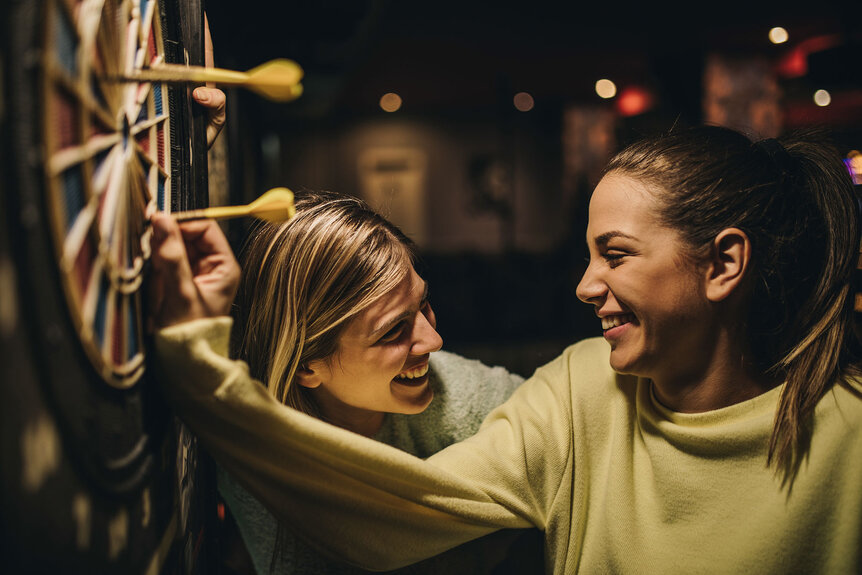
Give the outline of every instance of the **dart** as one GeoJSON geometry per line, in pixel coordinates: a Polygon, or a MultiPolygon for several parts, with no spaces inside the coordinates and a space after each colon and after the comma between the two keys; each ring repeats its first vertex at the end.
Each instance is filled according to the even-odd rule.
{"type": "Polygon", "coordinates": [[[300,82],[304,74],[303,70],[296,62],[286,59],[275,59],[245,72],[241,72],[224,69],[161,63],[146,69],[142,69],[122,78],[124,80],[174,83],[205,82],[244,87],[274,101],[285,102],[296,99],[302,94],[303,88],[300,82]]]}
{"type": "Polygon", "coordinates": [[[293,193],[287,188],[282,187],[269,190],[253,202],[247,205],[216,207],[179,212],[172,214],[176,221],[186,221],[204,219],[226,219],[249,216],[273,223],[281,223],[292,218],[295,214],[293,193]]]}

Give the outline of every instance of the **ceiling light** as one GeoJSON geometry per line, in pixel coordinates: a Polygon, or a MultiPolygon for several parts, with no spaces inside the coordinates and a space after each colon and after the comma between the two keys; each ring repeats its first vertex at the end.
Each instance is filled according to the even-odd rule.
{"type": "Polygon", "coordinates": [[[402,99],[398,94],[390,92],[383,95],[380,99],[379,104],[382,109],[387,112],[394,112],[399,110],[402,104],[402,99]]]}
{"type": "Polygon", "coordinates": [[[615,83],[608,79],[601,79],[596,82],[595,87],[595,91],[601,98],[606,99],[612,98],[616,95],[617,89],[615,83]]]}
{"type": "Polygon", "coordinates": [[[532,110],[534,106],[534,99],[529,93],[525,92],[520,92],[514,95],[513,101],[514,107],[518,110],[522,112],[526,112],[532,110]]]}
{"type": "Polygon", "coordinates": [[[770,41],[774,44],[780,44],[786,42],[789,38],[788,32],[784,28],[780,27],[773,27],[769,32],[768,36],[770,41]]]}
{"type": "Polygon", "coordinates": [[[831,95],[828,91],[823,89],[818,89],[814,94],[813,99],[816,105],[823,107],[830,105],[831,101],[831,95]]]}

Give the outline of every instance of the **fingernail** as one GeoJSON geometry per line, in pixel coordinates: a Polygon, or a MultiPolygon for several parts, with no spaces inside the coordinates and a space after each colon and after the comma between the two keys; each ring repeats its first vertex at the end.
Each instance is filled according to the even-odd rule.
{"type": "Polygon", "coordinates": [[[201,102],[209,102],[210,98],[209,91],[201,89],[196,89],[194,93],[195,97],[201,102]]]}

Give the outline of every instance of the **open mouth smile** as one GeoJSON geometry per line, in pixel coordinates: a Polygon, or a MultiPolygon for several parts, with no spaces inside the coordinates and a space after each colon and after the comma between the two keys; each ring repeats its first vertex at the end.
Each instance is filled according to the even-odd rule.
{"type": "Polygon", "coordinates": [[[417,380],[424,377],[429,372],[429,363],[424,364],[407,370],[396,376],[395,380],[403,382],[413,382],[413,380],[417,380]]]}
{"type": "Polygon", "coordinates": [[[601,317],[602,328],[605,332],[609,330],[634,321],[634,315],[630,313],[623,314],[601,317]]]}

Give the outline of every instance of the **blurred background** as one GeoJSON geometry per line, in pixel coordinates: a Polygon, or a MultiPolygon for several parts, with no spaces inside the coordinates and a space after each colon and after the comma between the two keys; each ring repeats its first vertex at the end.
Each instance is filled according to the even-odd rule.
{"type": "MultiPolygon", "coordinates": [[[[442,0],[420,3],[389,0],[286,0],[282,2],[208,0],[206,4],[218,67],[245,71],[273,58],[292,58],[305,69],[304,96],[289,104],[275,104],[244,90],[228,89],[228,127],[210,157],[212,204],[249,202],[271,187],[332,190],[362,197],[405,230],[419,245],[446,348],[528,375],[575,340],[601,333],[592,309],[576,300],[575,287],[585,266],[584,238],[588,198],[606,160],[623,145],[644,135],[678,126],[705,122],[732,126],[760,139],[809,125],[829,128],[847,162],[862,145],[862,13],[859,2],[739,2],[670,4],[619,2],[490,2],[442,0]]],[[[232,223],[228,233],[236,250],[241,250],[247,222],[232,223]]]]}

